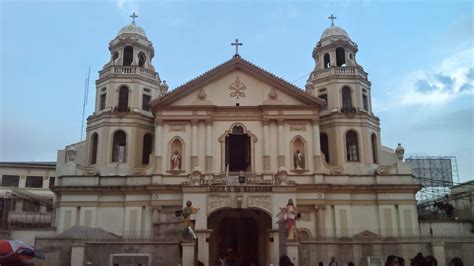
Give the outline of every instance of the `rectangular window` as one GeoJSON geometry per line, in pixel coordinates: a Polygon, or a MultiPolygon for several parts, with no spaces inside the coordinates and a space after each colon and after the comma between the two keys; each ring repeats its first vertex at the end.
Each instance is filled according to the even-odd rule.
{"type": "Polygon", "coordinates": [[[142,109],[146,111],[150,111],[150,108],[149,103],[151,99],[151,96],[149,95],[143,94],[142,109]]]}
{"type": "Polygon", "coordinates": [[[23,212],[40,212],[40,204],[36,202],[33,201],[23,200],[23,204],[22,209],[23,212]]]}
{"type": "Polygon", "coordinates": [[[364,94],[362,95],[363,99],[363,104],[364,110],[369,111],[368,104],[368,98],[366,94],[364,94]]]}
{"type": "Polygon", "coordinates": [[[106,105],[106,94],[102,94],[100,97],[100,106],[99,110],[104,110],[106,105]]]}
{"type": "Polygon", "coordinates": [[[11,175],[3,175],[2,177],[2,181],[1,185],[5,187],[18,187],[19,185],[19,176],[11,175]]]}
{"type": "Polygon", "coordinates": [[[327,109],[328,103],[328,98],[327,94],[323,94],[318,97],[326,102],[325,108],[324,106],[323,110],[327,109]]]}
{"type": "Polygon", "coordinates": [[[34,188],[42,188],[43,184],[43,177],[41,176],[27,176],[26,183],[25,187],[34,188]]]}

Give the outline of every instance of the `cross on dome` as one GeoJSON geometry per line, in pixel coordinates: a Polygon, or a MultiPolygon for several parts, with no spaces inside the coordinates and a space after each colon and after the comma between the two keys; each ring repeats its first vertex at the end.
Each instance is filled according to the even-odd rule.
{"type": "Polygon", "coordinates": [[[136,18],[139,16],[135,14],[135,13],[134,11],[132,15],[129,16],[133,19],[132,24],[135,24],[135,18],[136,18]]]}
{"type": "Polygon", "coordinates": [[[331,19],[332,22],[331,25],[332,26],[336,25],[334,24],[334,20],[338,17],[335,17],[332,13],[330,17],[327,18],[331,19]]]}
{"type": "Polygon", "coordinates": [[[238,39],[235,39],[235,43],[231,43],[232,46],[235,46],[236,50],[234,57],[240,56],[239,55],[238,50],[238,46],[242,46],[243,44],[244,43],[239,43],[238,39]]]}

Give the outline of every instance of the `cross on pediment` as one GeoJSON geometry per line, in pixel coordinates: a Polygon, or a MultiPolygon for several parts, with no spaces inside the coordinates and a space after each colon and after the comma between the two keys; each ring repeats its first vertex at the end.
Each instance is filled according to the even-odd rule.
{"type": "Polygon", "coordinates": [[[238,39],[235,39],[235,43],[231,43],[232,46],[235,46],[236,50],[234,57],[237,56],[239,56],[238,50],[238,46],[242,46],[243,44],[244,43],[239,43],[238,39]]]}
{"type": "Polygon", "coordinates": [[[338,17],[335,17],[332,13],[330,17],[327,18],[331,19],[332,22],[331,25],[332,26],[336,25],[334,24],[334,20],[338,17]]]}
{"type": "Polygon", "coordinates": [[[132,18],[132,24],[135,24],[135,18],[136,18],[139,16],[135,14],[135,13],[134,11],[132,15],[129,16],[132,18]]]}

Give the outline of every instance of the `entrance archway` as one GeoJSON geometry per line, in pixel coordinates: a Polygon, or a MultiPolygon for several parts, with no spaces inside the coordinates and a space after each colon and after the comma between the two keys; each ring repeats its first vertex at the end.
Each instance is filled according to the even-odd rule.
{"type": "Polygon", "coordinates": [[[268,251],[269,239],[267,230],[271,229],[271,217],[266,213],[262,211],[254,209],[224,209],[212,213],[208,218],[208,228],[214,230],[210,237],[209,250],[210,265],[215,265],[220,255],[224,256],[227,260],[233,260],[239,263],[236,265],[249,266],[253,263],[256,265],[268,265],[268,251]]]}

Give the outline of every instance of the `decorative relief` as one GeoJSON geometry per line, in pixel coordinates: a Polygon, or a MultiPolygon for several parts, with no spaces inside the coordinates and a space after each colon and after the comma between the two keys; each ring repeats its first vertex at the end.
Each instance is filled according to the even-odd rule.
{"type": "Polygon", "coordinates": [[[207,95],[207,93],[203,90],[205,89],[200,89],[198,93],[197,92],[197,97],[201,100],[202,100],[206,99],[207,95]]]}
{"type": "Polygon", "coordinates": [[[240,97],[245,97],[245,92],[243,92],[247,89],[245,85],[240,81],[239,77],[236,77],[236,80],[229,86],[229,90],[231,90],[230,97],[236,97],[238,100],[239,98],[240,97]]]}
{"type": "Polygon", "coordinates": [[[254,207],[266,210],[267,211],[270,213],[272,212],[271,210],[272,206],[271,199],[269,196],[258,196],[254,197],[248,197],[248,207],[254,207]]]}
{"type": "Polygon", "coordinates": [[[299,220],[302,221],[311,221],[311,215],[313,211],[314,208],[305,206],[300,206],[299,208],[298,206],[299,213],[300,211],[301,216],[299,220]]]}
{"type": "Polygon", "coordinates": [[[98,172],[96,168],[94,167],[84,167],[83,172],[84,175],[87,176],[94,176],[98,174],[98,172]]]}
{"type": "Polygon", "coordinates": [[[294,124],[290,124],[290,131],[306,131],[306,126],[305,124],[293,123],[294,124]]]}
{"type": "Polygon", "coordinates": [[[216,116],[253,116],[259,116],[262,114],[258,111],[218,111],[217,113],[216,111],[216,116]]]}
{"type": "Polygon", "coordinates": [[[169,127],[169,132],[178,132],[180,131],[185,132],[185,125],[183,124],[170,124],[169,127]]]}
{"type": "Polygon", "coordinates": [[[275,89],[273,87],[269,93],[268,92],[268,97],[273,100],[275,100],[278,96],[278,95],[275,89]]]}
{"type": "Polygon", "coordinates": [[[231,207],[231,202],[230,197],[226,197],[210,196],[209,198],[208,196],[207,213],[210,213],[215,210],[219,208],[227,207],[231,207]]]}

